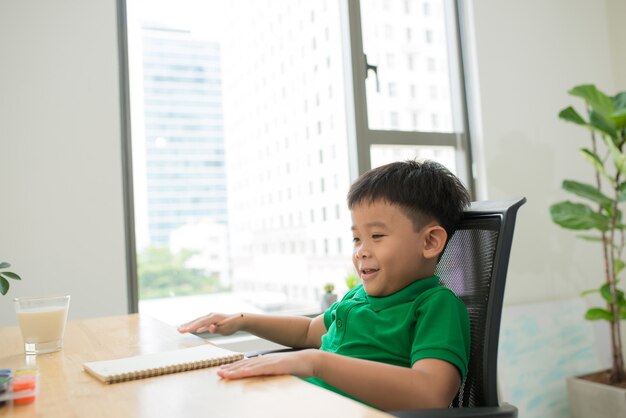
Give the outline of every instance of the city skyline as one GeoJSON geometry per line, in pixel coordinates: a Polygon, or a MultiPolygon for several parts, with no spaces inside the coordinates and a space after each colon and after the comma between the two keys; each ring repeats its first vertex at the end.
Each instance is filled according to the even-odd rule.
{"type": "MultiPolygon", "coordinates": [[[[340,289],[345,286],[343,280],[352,272],[350,218],[344,199],[350,184],[349,154],[347,127],[345,75],[339,7],[328,1],[300,3],[259,1],[242,10],[222,16],[220,39],[211,38],[203,41],[219,45],[223,112],[223,160],[227,202],[228,246],[225,250],[232,275],[232,288],[237,291],[280,291],[295,300],[315,300],[326,282],[332,282],[340,289]]],[[[447,69],[439,56],[429,57],[426,50],[445,40],[441,25],[433,25],[404,39],[405,45],[393,53],[398,55],[390,60],[406,65],[394,87],[380,90],[380,106],[372,105],[369,113],[393,130],[393,121],[413,123],[411,129],[447,129],[451,126],[450,105],[443,95],[429,108],[432,88],[415,89],[416,79],[428,80],[426,86],[438,85],[437,91],[449,90],[447,69]]],[[[454,150],[418,147],[381,146],[372,149],[372,162],[384,163],[401,157],[428,156],[454,166],[454,150]]],[[[382,15],[375,22],[381,33],[401,15],[416,14],[423,21],[440,18],[437,7],[429,7],[425,16],[425,8],[401,8],[382,15]]],[[[154,137],[153,151],[158,151],[157,140],[167,141],[167,136],[154,137]]],[[[373,53],[372,58],[390,61],[387,55],[377,56],[373,53]]]]}
{"type": "Polygon", "coordinates": [[[176,229],[189,222],[204,218],[210,218],[220,223],[227,223],[226,184],[224,164],[224,148],[220,48],[219,43],[195,39],[186,31],[155,27],[143,27],[143,88],[145,147],[145,167],[149,241],[153,245],[168,245],[170,234],[176,229]]]}

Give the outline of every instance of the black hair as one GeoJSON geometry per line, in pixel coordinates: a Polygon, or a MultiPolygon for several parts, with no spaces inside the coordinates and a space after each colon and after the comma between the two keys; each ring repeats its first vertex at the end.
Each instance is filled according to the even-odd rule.
{"type": "Polygon", "coordinates": [[[353,209],[356,205],[363,203],[370,204],[380,200],[400,207],[411,220],[416,231],[434,220],[445,229],[449,238],[451,237],[456,225],[462,217],[463,211],[469,204],[470,200],[469,192],[458,178],[442,165],[436,162],[428,160],[421,161],[410,160],[399,162],[395,162],[370,170],[363,174],[352,184],[347,197],[349,209],[353,209]]]}

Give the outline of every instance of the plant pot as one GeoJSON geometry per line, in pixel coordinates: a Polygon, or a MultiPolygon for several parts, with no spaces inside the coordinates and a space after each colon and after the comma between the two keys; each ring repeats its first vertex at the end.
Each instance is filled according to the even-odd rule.
{"type": "Polygon", "coordinates": [[[583,379],[579,377],[569,377],[567,380],[567,390],[570,418],[609,418],[626,417],[626,389],[609,385],[594,382],[583,379]]]}
{"type": "Polygon", "coordinates": [[[320,304],[320,309],[321,307],[322,312],[326,311],[331,305],[337,301],[337,294],[333,293],[324,293],[322,296],[320,304]]]}

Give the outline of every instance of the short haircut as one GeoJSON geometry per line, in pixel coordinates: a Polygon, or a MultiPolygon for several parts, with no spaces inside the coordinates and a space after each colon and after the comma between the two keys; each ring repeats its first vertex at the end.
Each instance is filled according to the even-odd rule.
{"type": "Polygon", "coordinates": [[[435,221],[445,229],[450,238],[465,209],[469,205],[470,199],[469,192],[458,178],[442,165],[436,162],[428,160],[421,161],[410,160],[391,163],[368,171],[359,177],[352,185],[348,194],[348,206],[351,210],[357,205],[364,203],[370,204],[379,201],[383,201],[401,208],[413,223],[414,228],[417,232],[430,222],[435,221]]]}

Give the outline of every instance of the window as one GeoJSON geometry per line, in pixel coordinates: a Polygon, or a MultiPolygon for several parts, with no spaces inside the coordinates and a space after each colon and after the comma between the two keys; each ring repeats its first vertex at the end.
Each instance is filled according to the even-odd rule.
{"type": "Polygon", "coordinates": [[[426,16],[430,16],[431,14],[431,10],[430,3],[427,2],[429,1],[425,1],[423,4],[423,15],[426,16]]]}
{"type": "Polygon", "coordinates": [[[398,18],[392,14],[379,12],[375,0],[363,0],[359,2],[348,2],[352,12],[361,16],[361,20],[351,20],[361,27],[351,29],[351,49],[363,51],[367,61],[365,64],[353,63],[353,88],[355,112],[355,132],[359,171],[386,162],[391,158],[424,157],[436,158],[443,162],[471,187],[469,172],[469,142],[467,138],[464,110],[464,98],[460,71],[455,2],[443,0],[425,2],[422,9],[410,8],[404,12],[415,24],[414,29],[426,34],[422,42],[413,42],[409,39],[389,41],[376,35],[380,26],[392,25],[398,18]],[[424,64],[404,67],[389,65],[397,57],[408,56],[421,57],[424,64]],[[390,85],[395,84],[394,91],[380,89],[380,85],[390,85]],[[418,95],[416,91],[426,91],[428,95],[418,95]]]}
{"type": "Polygon", "coordinates": [[[395,82],[390,82],[388,85],[388,97],[392,98],[396,96],[397,94],[397,86],[395,82]]]}
{"type": "Polygon", "coordinates": [[[463,114],[453,1],[430,1],[428,18],[411,0],[396,8],[395,2],[342,0],[251,0],[236,3],[209,1],[184,4],[127,0],[128,65],[132,139],[132,180],[138,285],[138,308],[176,324],[209,310],[288,311],[316,311],[324,283],[333,282],[341,292],[345,277],[351,273],[350,218],[344,199],[352,179],[370,167],[401,159],[420,157],[436,159],[449,167],[468,183],[467,144],[463,114]],[[440,46],[411,35],[426,32],[425,24],[435,40],[446,39],[440,46]],[[426,53],[437,65],[432,68],[421,64],[426,53]],[[366,76],[364,54],[370,66],[366,76]],[[362,20],[347,19],[352,14],[362,20]]]}
{"type": "Polygon", "coordinates": [[[433,58],[427,58],[427,68],[429,72],[435,72],[436,70],[436,66],[435,59],[433,58]]]}
{"type": "Polygon", "coordinates": [[[426,43],[431,44],[433,43],[434,39],[433,31],[431,30],[426,30],[425,33],[425,37],[426,43]]]}

